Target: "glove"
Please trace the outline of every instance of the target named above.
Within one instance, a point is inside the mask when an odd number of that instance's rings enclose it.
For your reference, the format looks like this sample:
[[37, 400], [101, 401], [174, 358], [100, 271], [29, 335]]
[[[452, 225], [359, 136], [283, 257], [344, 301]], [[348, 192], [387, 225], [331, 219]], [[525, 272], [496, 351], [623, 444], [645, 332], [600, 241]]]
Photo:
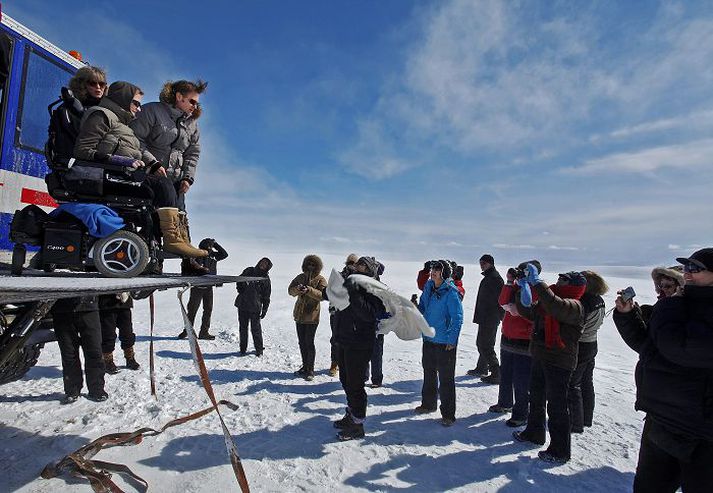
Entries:
[[264, 316], [265, 318], [267, 312], [267, 308], [263, 308], [260, 314], [260, 319], [264, 319]]
[[133, 167], [134, 164], [137, 160], [133, 158], [124, 156], [114, 155], [110, 155], [107, 161], [111, 164], [129, 167]]
[[533, 264], [528, 263], [525, 269], [525, 280], [529, 285], [533, 285], [537, 284], [541, 282], [537, 269]]
[[526, 283], [522, 283], [520, 291], [520, 300], [523, 306], [528, 307], [532, 306], [532, 295], [529, 283], [524, 282]]

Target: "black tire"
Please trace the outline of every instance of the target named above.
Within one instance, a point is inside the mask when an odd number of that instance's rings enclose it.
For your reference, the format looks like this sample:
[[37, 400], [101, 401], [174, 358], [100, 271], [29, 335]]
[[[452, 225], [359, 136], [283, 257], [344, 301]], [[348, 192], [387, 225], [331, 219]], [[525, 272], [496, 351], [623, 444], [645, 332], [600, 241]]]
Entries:
[[37, 362], [42, 348], [44, 347], [44, 343], [39, 343], [34, 345], [21, 348], [4, 366], [0, 367], [0, 385], [18, 380], [24, 376]]
[[22, 244], [15, 244], [13, 249], [12, 258], [11, 273], [15, 276], [21, 276], [22, 274], [26, 258], [26, 247]]
[[128, 278], [135, 277], [143, 273], [150, 260], [149, 249], [143, 239], [137, 234], [123, 230], [119, 230], [112, 234], [95, 242], [93, 248], [93, 256], [94, 264], [98, 271], [108, 277]]

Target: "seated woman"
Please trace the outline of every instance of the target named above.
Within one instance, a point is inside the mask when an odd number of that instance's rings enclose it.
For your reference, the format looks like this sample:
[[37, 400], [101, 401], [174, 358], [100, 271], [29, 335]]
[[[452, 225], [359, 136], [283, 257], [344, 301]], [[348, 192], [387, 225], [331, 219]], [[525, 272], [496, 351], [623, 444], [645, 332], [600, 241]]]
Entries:
[[[98, 105], [87, 109], [83, 117], [74, 150], [75, 159], [106, 163], [138, 169], [148, 165], [154, 168], [155, 162], [144, 163], [139, 141], [127, 125], [141, 109], [141, 100], [143, 93], [140, 88], [127, 82], [119, 81], [110, 85], [106, 96], [102, 98]], [[208, 256], [208, 252], [194, 247], [189, 243], [184, 221], [180, 220], [175, 187], [167, 177], [156, 174], [147, 174], [138, 194], [150, 197], [158, 213], [165, 251], [191, 258]], [[136, 196], [137, 192], [136, 187], [108, 182], [104, 185], [105, 192]]]
[[107, 83], [106, 73], [102, 68], [91, 66], [86, 66], [79, 69], [70, 80], [68, 85], [73, 94], [82, 104], [86, 108], [97, 105], [100, 103], [102, 97], [106, 95]]

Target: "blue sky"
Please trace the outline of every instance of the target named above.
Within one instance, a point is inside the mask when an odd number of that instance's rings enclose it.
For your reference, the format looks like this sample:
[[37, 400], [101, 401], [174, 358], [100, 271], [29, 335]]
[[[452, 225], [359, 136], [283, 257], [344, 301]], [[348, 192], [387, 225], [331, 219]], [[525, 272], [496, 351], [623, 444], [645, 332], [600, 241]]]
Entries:
[[88, 61], [107, 68], [110, 80], [129, 80], [140, 84], [152, 101], [164, 80], [202, 77], [210, 82], [200, 123], [204, 152], [188, 206], [197, 233], [282, 250], [336, 253], [353, 251], [391, 258], [418, 259], [444, 256], [471, 263], [485, 251], [512, 261], [533, 257], [568, 262], [574, 266], [665, 263], [710, 243], [713, 165], [713, 5], [708, 2], [351, 1], [165, 2], [137, 1], [107, 2], [26, 0], [3, 2], [3, 10], [64, 49], [79, 49]]

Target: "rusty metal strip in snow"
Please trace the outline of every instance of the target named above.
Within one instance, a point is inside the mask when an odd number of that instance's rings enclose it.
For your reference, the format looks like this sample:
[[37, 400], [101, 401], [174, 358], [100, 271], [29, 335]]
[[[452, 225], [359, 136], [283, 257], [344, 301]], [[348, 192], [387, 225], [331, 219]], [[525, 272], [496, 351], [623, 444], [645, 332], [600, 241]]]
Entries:
[[153, 337], [155, 321], [155, 308], [154, 293], [152, 292], [149, 298], [150, 316], [150, 334], [149, 357], [149, 365], [150, 381], [151, 395], [157, 400], [155, 378], [154, 346], [154, 341]]
[[208, 373], [201, 350], [198, 344], [196, 335], [193, 329], [192, 323], [189, 319], [183, 302], [182, 295], [188, 288], [179, 290], [177, 294], [184, 322], [184, 328], [187, 334], [193, 359], [202, 384], [205, 391], [213, 405], [220, 421], [227, 449], [236, 479], [243, 493], [249, 493], [250, 490], [246, 475], [233, 438], [225, 423], [218, 406], [212, 385], [209, 378]]
[[41, 473], [41, 478], [50, 479], [68, 473], [74, 476], [87, 479], [95, 492], [100, 493], [123, 493], [122, 489], [117, 486], [111, 479], [111, 471], [128, 476], [136, 483], [138, 491], [145, 492], [148, 488], [148, 484], [144, 479], [137, 475], [126, 465], [96, 460], [91, 458], [104, 449], [119, 446], [135, 445], [141, 443], [144, 437], [157, 436], [169, 428], [197, 419], [217, 410], [217, 405], [224, 405], [235, 411], [239, 407], [228, 401], [222, 400], [211, 406], [186, 416], [172, 420], [158, 430], [146, 427], [130, 433], [116, 433], [105, 435], [97, 439], [69, 454], [57, 462], [48, 464]]

